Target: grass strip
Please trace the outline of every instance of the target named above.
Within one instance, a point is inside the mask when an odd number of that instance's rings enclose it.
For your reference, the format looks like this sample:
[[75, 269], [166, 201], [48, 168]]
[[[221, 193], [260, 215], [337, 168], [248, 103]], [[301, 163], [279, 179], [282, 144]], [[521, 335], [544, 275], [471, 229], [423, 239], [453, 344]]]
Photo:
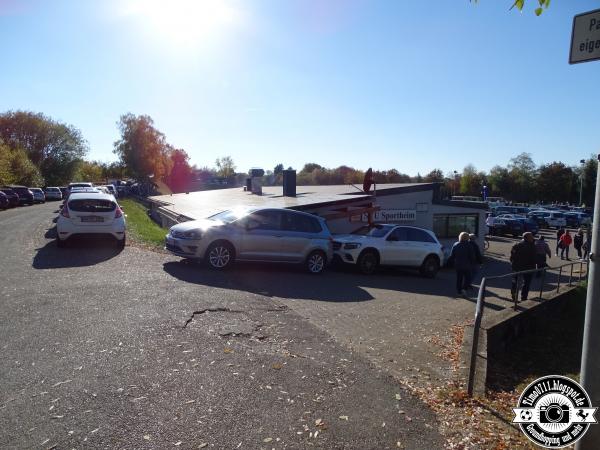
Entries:
[[141, 203], [132, 199], [120, 199], [119, 203], [123, 209], [126, 215], [127, 231], [129, 236], [135, 240], [148, 245], [163, 249], [165, 236], [169, 230], [163, 228], [150, 219], [147, 213], [148, 209]]

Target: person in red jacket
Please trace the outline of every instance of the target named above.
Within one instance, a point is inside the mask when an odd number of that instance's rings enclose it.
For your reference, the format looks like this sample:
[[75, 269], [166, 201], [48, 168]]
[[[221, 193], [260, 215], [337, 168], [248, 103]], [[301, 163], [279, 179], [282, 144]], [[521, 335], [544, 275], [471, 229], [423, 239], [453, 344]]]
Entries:
[[572, 238], [569, 231], [567, 229], [564, 234], [560, 237], [559, 242], [559, 243], [561, 250], [561, 259], [565, 259], [564, 256], [566, 251], [566, 260], [570, 260], [569, 257], [569, 248], [572, 242]]

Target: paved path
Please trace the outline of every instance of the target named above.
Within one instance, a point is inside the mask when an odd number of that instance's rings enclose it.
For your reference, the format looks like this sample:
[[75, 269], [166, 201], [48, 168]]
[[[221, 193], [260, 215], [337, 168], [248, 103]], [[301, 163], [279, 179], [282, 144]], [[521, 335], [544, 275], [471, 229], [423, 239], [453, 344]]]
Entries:
[[[386, 322], [383, 311], [362, 316], [382, 323], [362, 324], [363, 329], [395, 330], [416, 345], [433, 317], [427, 318], [422, 307], [440, 310], [435, 298], [419, 303], [421, 297], [410, 302], [410, 290], [422, 285], [422, 279], [387, 277], [362, 280], [341, 272], [312, 277], [294, 270], [240, 267], [225, 273], [212, 272], [171, 257], [130, 247], [120, 252], [108, 241], [81, 243], [65, 250], [56, 248], [51, 220], [57, 204], [48, 204], [0, 212], [0, 276], [0, 448], [205, 448], [334, 448], [370, 449], [395, 448], [398, 442], [410, 449], [442, 449], [443, 442], [431, 411], [387, 375], [372, 366], [358, 354], [339, 345], [330, 335], [300, 316], [326, 315], [320, 325], [347, 322], [368, 305], [393, 305], [397, 312], [406, 311], [402, 324]], [[449, 324], [473, 307], [468, 302], [448, 300], [458, 306], [447, 314]], [[408, 290], [407, 298], [397, 299], [387, 289], [404, 280]], [[333, 306], [346, 311], [336, 320]], [[370, 344], [369, 336], [359, 346]]]

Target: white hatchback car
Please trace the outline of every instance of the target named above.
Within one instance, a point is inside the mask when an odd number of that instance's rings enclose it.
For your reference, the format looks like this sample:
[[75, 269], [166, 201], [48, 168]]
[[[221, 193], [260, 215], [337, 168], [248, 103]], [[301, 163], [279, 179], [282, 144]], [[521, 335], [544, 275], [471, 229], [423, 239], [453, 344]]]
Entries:
[[423, 276], [430, 278], [435, 277], [444, 259], [443, 247], [433, 232], [425, 229], [408, 226], [388, 224], [379, 224], [370, 227], [364, 226], [350, 235], [334, 235], [334, 254], [345, 263], [354, 264], [365, 274], [372, 274], [379, 265], [417, 268]]
[[74, 235], [110, 235], [115, 238], [119, 248], [124, 248], [126, 240], [126, 225], [124, 215], [122, 210], [112, 195], [95, 192], [72, 192], [61, 211], [56, 224], [57, 232], [57, 247], [64, 247], [68, 238]]

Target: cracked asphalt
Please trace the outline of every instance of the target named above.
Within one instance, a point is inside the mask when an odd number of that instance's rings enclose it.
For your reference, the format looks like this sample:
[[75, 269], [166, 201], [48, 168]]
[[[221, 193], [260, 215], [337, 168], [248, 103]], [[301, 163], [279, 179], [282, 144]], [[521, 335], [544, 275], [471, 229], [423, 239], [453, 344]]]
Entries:
[[[251, 291], [245, 286], [264, 275], [296, 279], [287, 289], [302, 291], [285, 293], [285, 282], [275, 288], [285, 298], [320, 297], [331, 279], [300, 274], [291, 269], [255, 268], [216, 273], [176, 258], [128, 246], [121, 252], [109, 241], [78, 242], [66, 249], [56, 248], [52, 220], [57, 203], [0, 211], [0, 449], [101, 448], [114, 449], [195, 448], [266, 448], [382, 449], [387, 448], [438, 449], [445, 445], [432, 412], [388, 375], [334, 340], [329, 334], [291, 309], [271, 292]], [[341, 290], [353, 299], [360, 293]]]

